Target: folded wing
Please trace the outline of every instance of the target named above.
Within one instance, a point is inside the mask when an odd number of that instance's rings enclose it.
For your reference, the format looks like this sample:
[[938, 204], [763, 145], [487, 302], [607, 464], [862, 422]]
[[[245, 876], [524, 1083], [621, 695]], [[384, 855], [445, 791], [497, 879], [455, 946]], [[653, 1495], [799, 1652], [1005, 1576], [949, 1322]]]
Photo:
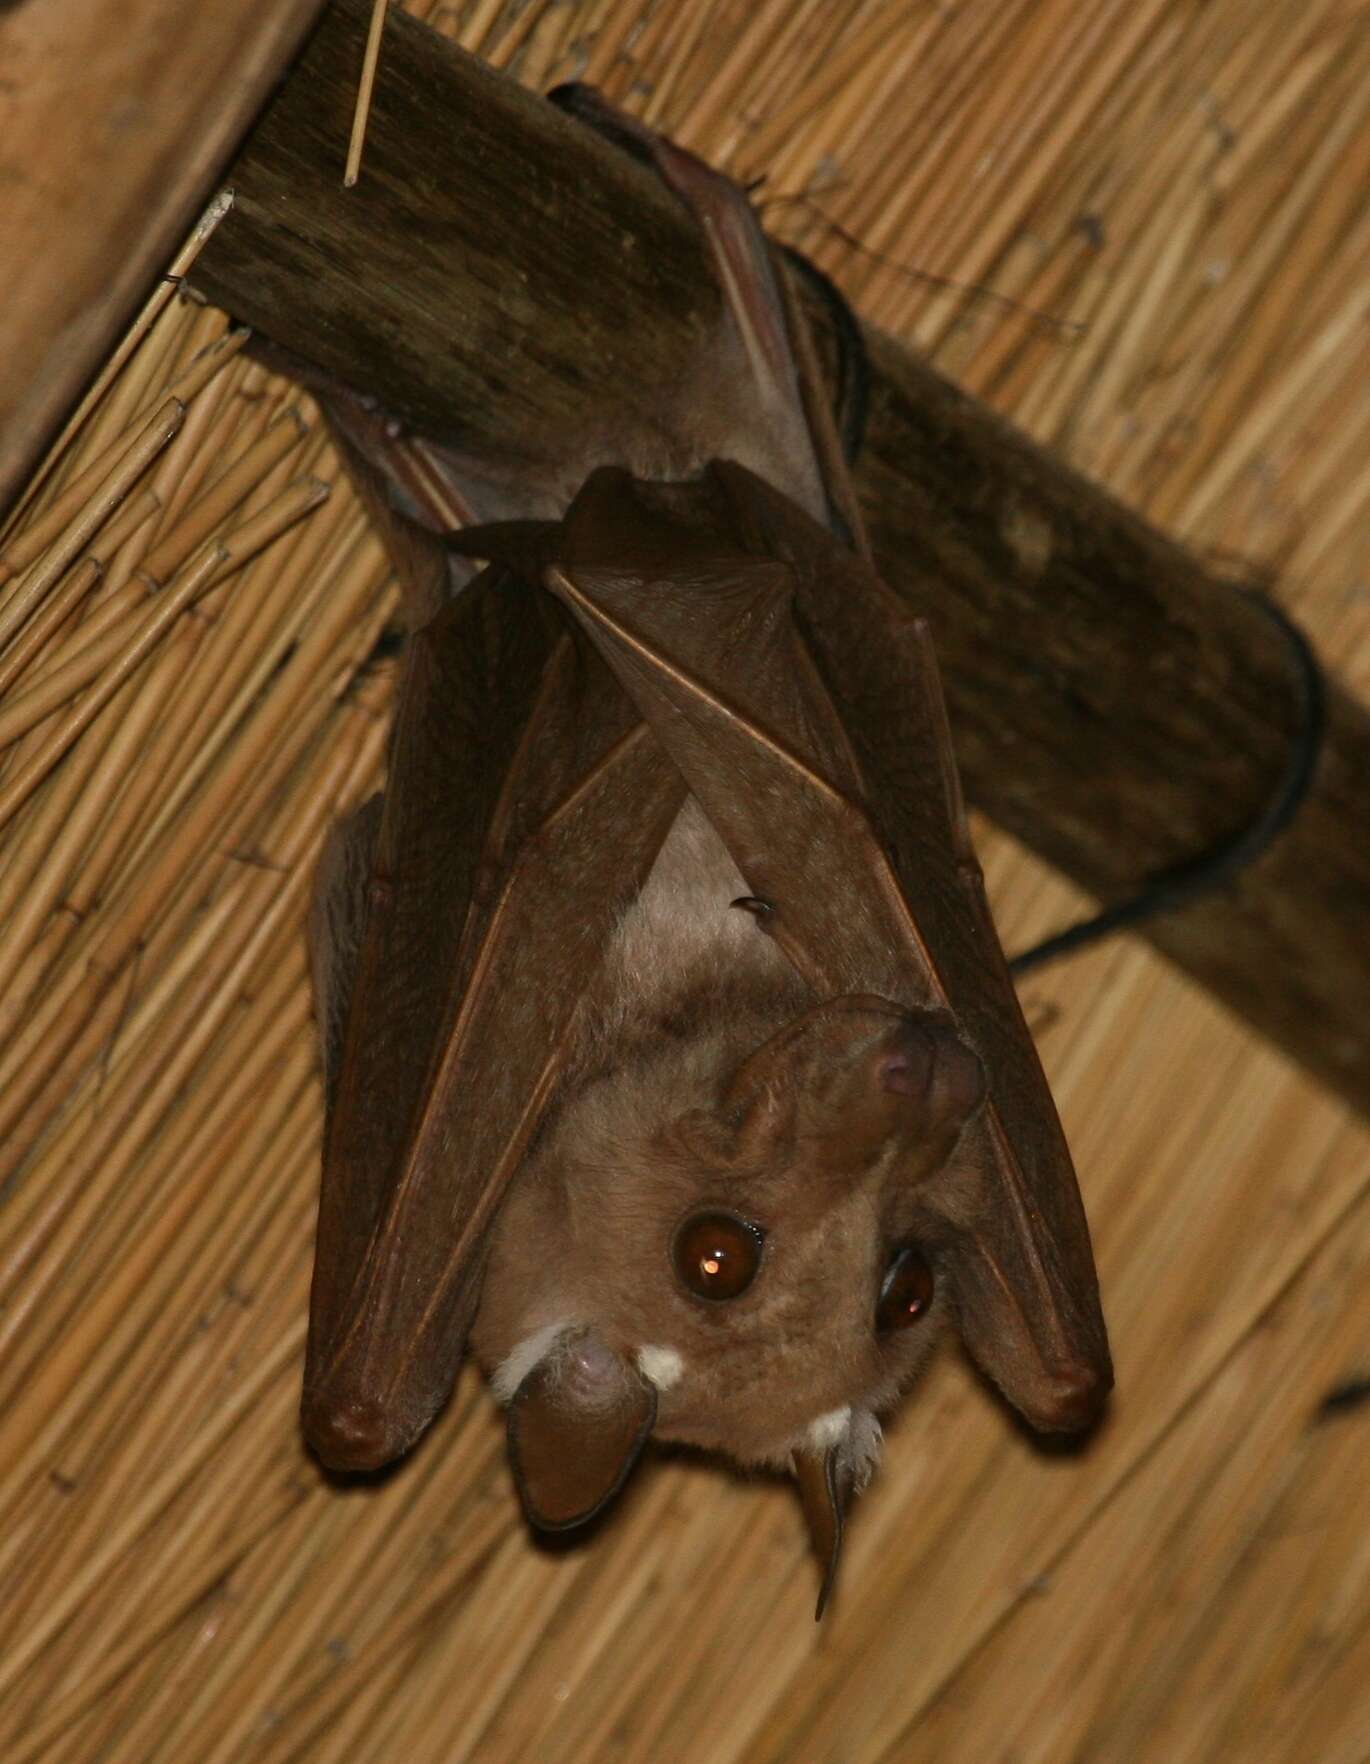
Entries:
[[684, 794], [678, 777], [603, 666], [536, 589], [498, 567], [486, 572], [411, 641], [367, 891], [365, 921], [350, 981], [328, 1118], [304, 1406], [306, 1433], [325, 1461], [347, 1469], [374, 1466], [403, 1452], [448, 1397], [478, 1300], [485, 1239], [506, 1189], [557, 1083], [573, 1011], [596, 970], [613, 921], [637, 892]]
[[1087, 1226], [1065, 1140], [993, 929], [965, 828], [937, 674], [925, 630], [865, 563], [795, 505], [742, 467], [721, 463], [697, 486], [645, 486], [610, 468], [594, 474], [567, 516], [560, 562], [547, 579], [600, 651], [713, 821], [753, 892], [772, 904], [763, 926], [820, 994], [887, 990], [895, 973], [902, 1004], [949, 1008], [988, 1071], [989, 1103], [954, 1155], [983, 1193], [972, 1225], [950, 1218], [940, 1224], [963, 1337], [974, 1358], [1036, 1426], [1082, 1426], [1095, 1412], [1112, 1379]]

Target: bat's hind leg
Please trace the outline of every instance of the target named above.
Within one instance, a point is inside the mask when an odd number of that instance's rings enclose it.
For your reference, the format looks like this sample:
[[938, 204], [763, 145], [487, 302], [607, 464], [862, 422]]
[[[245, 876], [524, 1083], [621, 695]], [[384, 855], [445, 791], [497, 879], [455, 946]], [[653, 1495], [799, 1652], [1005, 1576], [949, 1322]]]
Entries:
[[[829, 405], [806, 324], [798, 307], [782, 260], [766, 239], [745, 191], [731, 179], [606, 102], [592, 87], [576, 84], [559, 87], [550, 96], [557, 105], [654, 170], [694, 216], [704, 236], [721, 289], [730, 328], [745, 360], [748, 393], [743, 413], [731, 424], [726, 446], [712, 449], [751, 467], [820, 521], [834, 526], [860, 549], [865, 549]], [[731, 394], [733, 374], [719, 370], [720, 389]]]

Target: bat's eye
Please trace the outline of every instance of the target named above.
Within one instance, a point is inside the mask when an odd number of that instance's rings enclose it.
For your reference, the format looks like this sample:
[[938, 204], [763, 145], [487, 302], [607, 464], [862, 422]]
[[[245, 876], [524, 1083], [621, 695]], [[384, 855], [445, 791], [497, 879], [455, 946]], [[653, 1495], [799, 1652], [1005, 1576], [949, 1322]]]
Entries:
[[764, 1234], [758, 1227], [728, 1212], [707, 1210], [689, 1218], [677, 1229], [672, 1248], [673, 1265], [680, 1280], [694, 1295], [711, 1300], [727, 1300], [739, 1296], [752, 1283], [759, 1265]]
[[909, 1327], [924, 1315], [933, 1298], [934, 1278], [929, 1264], [914, 1247], [904, 1246], [897, 1250], [891, 1259], [882, 1282], [876, 1308], [876, 1329], [882, 1334]]

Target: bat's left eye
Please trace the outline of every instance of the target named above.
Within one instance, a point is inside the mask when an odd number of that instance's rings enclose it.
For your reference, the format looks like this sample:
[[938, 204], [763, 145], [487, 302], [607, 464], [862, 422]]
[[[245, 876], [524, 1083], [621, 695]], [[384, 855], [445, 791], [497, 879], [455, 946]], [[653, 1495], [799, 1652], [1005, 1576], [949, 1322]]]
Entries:
[[876, 1330], [883, 1334], [911, 1326], [924, 1315], [933, 1297], [934, 1279], [931, 1267], [914, 1247], [906, 1245], [894, 1252], [883, 1279], [876, 1307]]
[[760, 1228], [728, 1212], [707, 1210], [689, 1218], [677, 1229], [672, 1248], [672, 1261], [679, 1279], [694, 1295], [711, 1300], [727, 1300], [739, 1296], [752, 1283], [759, 1265], [763, 1240]]

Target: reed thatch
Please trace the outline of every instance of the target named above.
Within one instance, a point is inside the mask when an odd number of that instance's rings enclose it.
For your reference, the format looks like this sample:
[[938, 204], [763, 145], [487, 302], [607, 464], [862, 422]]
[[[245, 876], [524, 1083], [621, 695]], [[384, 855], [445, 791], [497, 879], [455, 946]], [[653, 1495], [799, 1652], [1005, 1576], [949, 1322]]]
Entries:
[[[0, 1752], [11, 1764], [102, 1759], [152, 1764], [658, 1760], [771, 1764], [1218, 1759], [1363, 1764], [1370, 1755], [1370, 1586], [1363, 1469], [1370, 1412], [1347, 1387], [1370, 1374], [1366, 1128], [1135, 943], [1122, 941], [1032, 979], [1024, 992], [1086, 1189], [1119, 1372], [1113, 1419], [1083, 1456], [1040, 1452], [948, 1353], [893, 1425], [884, 1469], [854, 1518], [838, 1606], [813, 1628], [814, 1575], [790, 1491], [691, 1461], [656, 1459], [587, 1548], [540, 1550], [517, 1518], [495, 1410], [474, 1373], [414, 1458], [374, 1488], [330, 1486], [303, 1452], [295, 1425], [321, 1117], [301, 928], [311, 866], [324, 827], [379, 779], [395, 663], [375, 653], [394, 600], [384, 561], [306, 400], [243, 359], [225, 318], [160, 286], [37, 475], [0, 550], [0, 1113], [3, 1117]], [[1370, 692], [1370, 282], [1370, 20], [1342, 0], [972, 0], [956, 9], [865, 0], [476, 0], [430, 20], [531, 86], [584, 77], [746, 179], [764, 173], [767, 221], [835, 274], [857, 306], [1194, 547], [1278, 574], [1275, 588], [1351, 688]], [[991, 831], [977, 831], [1006, 945], [1013, 950], [1071, 915], [1070, 892]]]

